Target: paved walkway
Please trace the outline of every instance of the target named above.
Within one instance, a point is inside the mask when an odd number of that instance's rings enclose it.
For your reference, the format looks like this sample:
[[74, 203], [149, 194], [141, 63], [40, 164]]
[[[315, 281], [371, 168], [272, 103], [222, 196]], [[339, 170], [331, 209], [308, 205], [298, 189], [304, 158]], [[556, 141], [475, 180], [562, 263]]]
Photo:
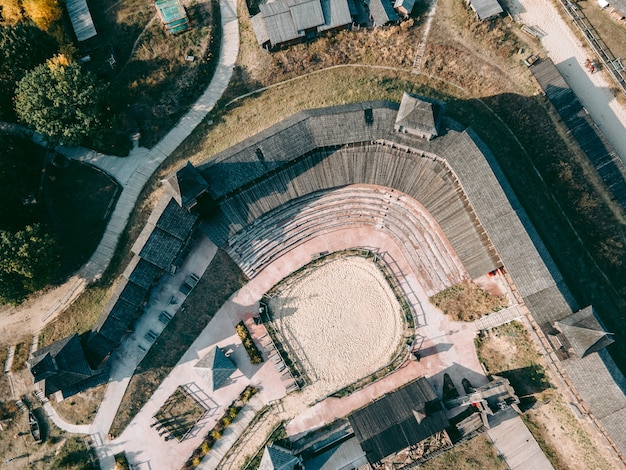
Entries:
[[511, 470], [525, 470], [529, 469], [538, 470], [553, 470], [553, 467], [524, 423], [521, 418], [511, 407], [500, 412], [489, 419], [491, 428], [487, 432], [499, 454], [503, 456], [508, 466]]

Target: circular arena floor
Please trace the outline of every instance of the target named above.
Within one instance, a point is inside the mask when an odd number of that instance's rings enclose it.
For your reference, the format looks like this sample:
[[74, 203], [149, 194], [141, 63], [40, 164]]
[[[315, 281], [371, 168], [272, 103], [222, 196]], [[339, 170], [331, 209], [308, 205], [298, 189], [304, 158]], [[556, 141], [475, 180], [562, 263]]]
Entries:
[[333, 260], [323, 265], [298, 274], [280, 287], [281, 292], [270, 303], [274, 327], [280, 334], [296, 360], [304, 369], [312, 383], [311, 398], [320, 398], [372, 373], [387, 364], [395, 353], [402, 338], [403, 328], [400, 305], [381, 272], [371, 260], [352, 256]]

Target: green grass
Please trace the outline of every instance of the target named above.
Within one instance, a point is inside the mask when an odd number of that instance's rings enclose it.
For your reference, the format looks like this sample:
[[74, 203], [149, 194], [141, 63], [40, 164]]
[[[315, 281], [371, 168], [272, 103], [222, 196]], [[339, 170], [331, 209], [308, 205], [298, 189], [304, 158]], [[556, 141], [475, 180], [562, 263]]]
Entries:
[[175, 391], [166, 401], [155, 415], [154, 418], [166, 428], [173, 437], [180, 441], [193, 427], [199, 418], [207, 411], [194, 399], [179, 386]]
[[118, 436], [126, 427], [150, 397], [204, 328], [227, 299], [244, 284], [244, 275], [224, 251], [219, 250], [199, 282], [151, 348], [137, 368], [122, 399], [121, 403], [110, 430], [111, 434]]
[[81, 437], [71, 437], [66, 440], [53, 461], [50, 464], [50, 468], [54, 470], [97, 470], [92, 463], [88, 450], [85, 443]]

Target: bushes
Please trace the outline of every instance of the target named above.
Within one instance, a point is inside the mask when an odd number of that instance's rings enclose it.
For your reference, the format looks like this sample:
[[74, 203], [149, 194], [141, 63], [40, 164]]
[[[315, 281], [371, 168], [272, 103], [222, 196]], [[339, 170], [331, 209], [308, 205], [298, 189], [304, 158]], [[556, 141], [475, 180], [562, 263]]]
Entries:
[[247, 352], [252, 364], [259, 364], [263, 362], [263, 358], [261, 353], [253, 341], [249, 331], [243, 322], [243, 320], [236, 325], [236, 329], [237, 333], [241, 340]]
[[222, 417], [204, 439], [199, 447], [195, 449], [190, 457], [183, 466], [183, 470], [192, 470], [199, 466], [203, 458], [210, 450], [217, 440], [222, 437], [225, 429], [230, 425], [241, 410], [254, 394], [259, 391], [253, 386], [247, 386], [241, 393], [238, 399], [233, 402], [225, 411]]

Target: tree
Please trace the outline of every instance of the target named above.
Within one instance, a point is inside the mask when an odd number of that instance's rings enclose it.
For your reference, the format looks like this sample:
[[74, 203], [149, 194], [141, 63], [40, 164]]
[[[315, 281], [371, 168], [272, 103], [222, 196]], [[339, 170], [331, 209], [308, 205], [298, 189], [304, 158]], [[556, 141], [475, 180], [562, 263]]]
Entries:
[[70, 63], [62, 56], [58, 56], [26, 73], [18, 84], [15, 96], [15, 108], [19, 119], [50, 139], [51, 143], [63, 143], [69, 145], [77, 145], [88, 141], [103, 125], [105, 88], [99, 85], [93, 73], [83, 71], [78, 63]]
[[22, 0], [21, 4], [25, 13], [33, 22], [36, 26], [45, 31], [50, 31], [51, 27], [58, 22], [59, 22], [62, 16], [62, 7], [58, 0]]
[[5, 23], [11, 25], [15, 24], [23, 19], [23, 12], [19, 0], [0, 0], [1, 15], [0, 20]]
[[0, 117], [7, 119], [14, 119], [12, 102], [17, 82], [22, 79], [26, 72], [43, 63], [57, 52], [58, 48], [57, 42], [53, 37], [31, 24], [22, 22], [12, 26], [0, 26]]
[[59, 251], [54, 237], [44, 231], [39, 224], [28, 226], [23, 230], [16, 233], [0, 230], [0, 300], [4, 303], [19, 303], [29, 294], [44, 287], [50, 282], [60, 263]]

